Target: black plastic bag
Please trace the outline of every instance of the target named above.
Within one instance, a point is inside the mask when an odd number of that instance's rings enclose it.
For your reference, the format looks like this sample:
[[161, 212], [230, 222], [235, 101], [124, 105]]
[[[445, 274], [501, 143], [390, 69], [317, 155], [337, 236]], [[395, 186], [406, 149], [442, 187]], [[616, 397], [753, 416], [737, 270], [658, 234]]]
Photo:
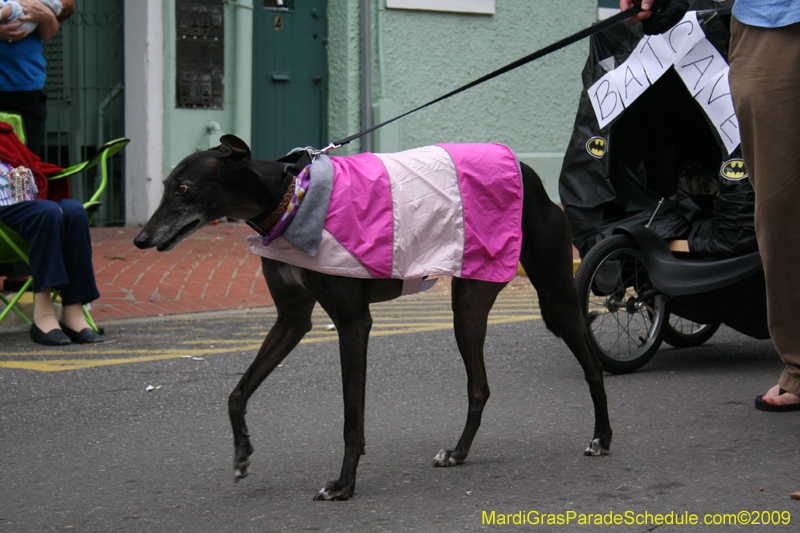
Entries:
[[[717, 133], [674, 69], [670, 69], [609, 125], [601, 129], [586, 91], [610, 69], [624, 63], [643, 35], [640, 24], [620, 24], [591, 37], [589, 57], [582, 75], [584, 84], [572, 136], [565, 157], [559, 182], [561, 200], [573, 230], [573, 241], [582, 258], [598, 241], [610, 236], [615, 227], [647, 224], [655, 213], [650, 227], [665, 239], [687, 239], [693, 254], [720, 257], [737, 255], [757, 249], [753, 220], [754, 194], [742, 164], [739, 148], [728, 154]], [[730, 15], [715, 10], [732, 7], [733, 1], [696, 0], [692, 4], [707, 40], [727, 59]]]

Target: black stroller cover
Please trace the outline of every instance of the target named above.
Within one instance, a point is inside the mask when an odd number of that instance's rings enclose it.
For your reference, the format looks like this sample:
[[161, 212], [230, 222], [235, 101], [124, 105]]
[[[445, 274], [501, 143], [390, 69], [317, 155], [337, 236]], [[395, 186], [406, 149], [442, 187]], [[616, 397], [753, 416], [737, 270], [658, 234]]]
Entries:
[[[589, 57], [582, 74], [584, 86], [572, 136], [565, 157], [559, 181], [560, 198], [572, 226], [574, 243], [582, 258], [600, 240], [610, 236], [616, 226], [645, 225], [656, 212], [650, 227], [665, 239], [687, 239], [692, 253], [702, 256], [727, 257], [757, 250], [754, 226], [754, 194], [741, 158], [736, 120], [727, 86], [727, 65], [731, 1], [695, 0], [683, 21], [652, 42], [642, 32], [640, 24], [620, 24], [591, 37]], [[675, 63], [650, 83], [643, 72], [625, 62], [635, 52], [647, 51], [655, 59], [658, 44], [671, 46]], [[615, 75], [617, 93], [605, 82]], [[648, 70], [647, 77], [656, 78]]]

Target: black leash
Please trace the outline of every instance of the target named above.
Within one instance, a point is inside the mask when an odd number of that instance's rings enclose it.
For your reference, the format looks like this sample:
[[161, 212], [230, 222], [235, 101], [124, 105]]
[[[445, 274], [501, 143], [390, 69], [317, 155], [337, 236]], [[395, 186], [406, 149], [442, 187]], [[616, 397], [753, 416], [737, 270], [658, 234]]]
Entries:
[[431, 101], [391, 119], [334, 143], [316, 153], [326, 153], [331, 150], [344, 146], [352, 141], [411, 114], [503, 74], [558, 50], [608, 28], [630, 17], [634, 16], [642, 11], [641, 6], [636, 6], [597, 23], [561, 40], [513, 62]]

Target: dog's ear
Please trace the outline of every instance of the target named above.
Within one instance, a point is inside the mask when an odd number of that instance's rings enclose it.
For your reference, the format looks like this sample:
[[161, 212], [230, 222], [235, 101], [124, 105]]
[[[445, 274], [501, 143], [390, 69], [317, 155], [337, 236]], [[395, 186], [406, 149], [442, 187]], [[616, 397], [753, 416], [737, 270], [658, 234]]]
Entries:
[[232, 154], [239, 156], [246, 160], [250, 160], [251, 156], [250, 148], [248, 146], [245, 142], [236, 136], [231, 134], [227, 134], [220, 137], [220, 142], [231, 151]]

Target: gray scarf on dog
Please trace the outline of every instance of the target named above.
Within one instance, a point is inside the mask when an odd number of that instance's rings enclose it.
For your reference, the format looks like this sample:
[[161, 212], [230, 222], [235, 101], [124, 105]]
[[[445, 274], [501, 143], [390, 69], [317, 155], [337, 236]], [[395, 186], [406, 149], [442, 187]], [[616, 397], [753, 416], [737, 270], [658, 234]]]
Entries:
[[316, 157], [311, 165], [309, 186], [294, 218], [281, 236], [289, 242], [311, 256], [315, 256], [320, 242], [333, 188], [334, 176], [334, 170], [330, 159], [327, 155], [321, 154]]

